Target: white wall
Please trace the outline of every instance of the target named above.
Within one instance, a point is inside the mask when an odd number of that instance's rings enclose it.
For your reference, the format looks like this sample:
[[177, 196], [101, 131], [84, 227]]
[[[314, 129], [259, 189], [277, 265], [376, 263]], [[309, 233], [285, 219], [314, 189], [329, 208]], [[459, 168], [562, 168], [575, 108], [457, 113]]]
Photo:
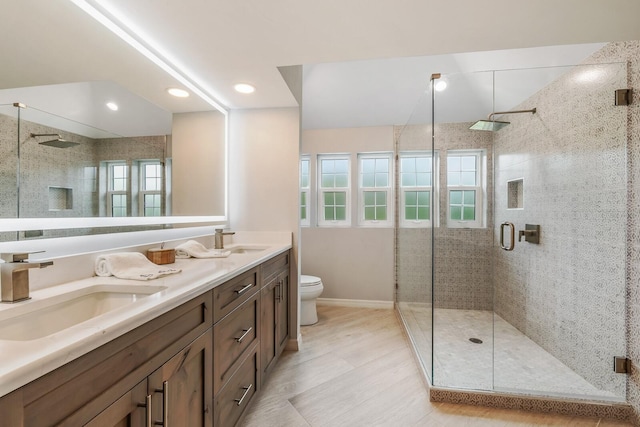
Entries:
[[[313, 226], [316, 222], [315, 207], [315, 194], [312, 189], [309, 199], [314, 201], [311, 206], [311, 227], [304, 227], [301, 232], [301, 259], [302, 273], [321, 277], [325, 288], [321, 298], [381, 301], [394, 301], [394, 239], [393, 228], [366, 228], [357, 226], [357, 209], [352, 209], [352, 226], [348, 228], [322, 228]], [[352, 187], [351, 203], [355, 208], [357, 201], [357, 152], [387, 151], [393, 152], [394, 135], [392, 126], [319, 130], [303, 130], [301, 153], [310, 155], [311, 189], [315, 184], [315, 155], [325, 153], [351, 153]]]
[[298, 232], [298, 206], [299, 112], [298, 108], [275, 109], [232, 110], [230, 114], [229, 171], [229, 205], [230, 225], [233, 229], [256, 231], [290, 230]]
[[379, 229], [375, 228], [302, 228], [301, 247], [302, 273], [322, 277], [324, 288], [321, 298], [381, 301], [394, 301], [394, 232], [392, 228]]
[[225, 196], [224, 191], [225, 175], [224, 171], [225, 157], [225, 118], [223, 114], [217, 111], [174, 114], [173, 118], [172, 141], [172, 215], [224, 215], [224, 208]]

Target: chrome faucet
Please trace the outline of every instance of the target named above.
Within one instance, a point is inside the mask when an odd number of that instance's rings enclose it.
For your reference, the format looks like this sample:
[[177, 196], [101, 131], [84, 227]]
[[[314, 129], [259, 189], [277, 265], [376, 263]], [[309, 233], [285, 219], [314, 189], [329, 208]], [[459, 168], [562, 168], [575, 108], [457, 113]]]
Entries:
[[31, 262], [27, 260], [29, 254], [34, 252], [26, 253], [2, 253], [0, 256], [5, 263], [0, 263], [0, 286], [1, 302], [12, 303], [30, 299], [29, 292], [29, 274], [28, 270], [32, 268], [42, 268], [53, 265], [53, 261]]
[[223, 229], [215, 229], [215, 233], [214, 240], [215, 241], [214, 248], [217, 249], [224, 249], [224, 237], [222, 236], [228, 235], [232, 235], [236, 233], [234, 232], [226, 232], [225, 233]]

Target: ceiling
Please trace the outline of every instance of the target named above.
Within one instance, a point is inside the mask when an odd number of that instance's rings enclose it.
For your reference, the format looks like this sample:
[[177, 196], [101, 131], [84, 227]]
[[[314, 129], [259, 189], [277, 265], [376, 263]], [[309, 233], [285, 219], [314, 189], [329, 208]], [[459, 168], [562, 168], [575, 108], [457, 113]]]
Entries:
[[[600, 42], [640, 39], [640, 27], [636, 22], [640, 12], [638, 0], [541, 0], [534, 2], [518, 0], [486, 0], [480, 8], [475, 0], [440, 2], [429, 0], [322, 0], [245, 0], [241, 1], [201, 0], [89, 0], [119, 17], [138, 33], [138, 38], [185, 71], [197, 84], [229, 109], [290, 107], [298, 105], [278, 71], [279, 66], [304, 65], [305, 80], [303, 114], [306, 128], [388, 124], [406, 121], [432, 72], [463, 72], [471, 69], [482, 70], [576, 63], [599, 47]], [[0, 77], [0, 89], [85, 82], [112, 82], [169, 113], [209, 110], [212, 106], [195, 96], [180, 100], [166, 95], [165, 88], [182, 85], [68, 0], [12, 0], [1, 3], [0, 53], [4, 59]], [[257, 89], [253, 95], [241, 95], [231, 88], [237, 82], [252, 83]], [[588, 44], [577, 48], [527, 49], [531, 47]], [[490, 53], [461, 55], [461, 52], [498, 51]], [[126, 117], [144, 121], [131, 111]]]

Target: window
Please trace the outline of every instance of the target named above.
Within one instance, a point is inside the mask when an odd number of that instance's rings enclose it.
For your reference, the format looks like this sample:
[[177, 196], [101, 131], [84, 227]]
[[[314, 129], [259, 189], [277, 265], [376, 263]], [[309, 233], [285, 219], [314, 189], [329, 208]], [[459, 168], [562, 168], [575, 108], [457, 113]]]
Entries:
[[[434, 160], [430, 152], [409, 152], [400, 154], [399, 162], [400, 168], [400, 193], [399, 197], [400, 207], [400, 225], [404, 227], [430, 227], [432, 217], [437, 226], [437, 206], [434, 202], [437, 198], [434, 183], [437, 173], [434, 174]], [[437, 165], [437, 152], [435, 159]]]
[[119, 217], [127, 216], [128, 208], [127, 202], [128, 198], [128, 167], [126, 163], [122, 162], [111, 162], [107, 164], [107, 176], [108, 182], [107, 199], [108, 216]]
[[310, 224], [309, 196], [310, 186], [310, 173], [309, 169], [310, 165], [310, 161], [308, 157], [302, 157], [300, 167], [300, 220], [302, 226], [309, 226]]
[[359, 224], [369, 226], [390, 226], [392, 222], [391, 165], [391, 154], [387, 153], [379, 154], [359, 154], [359, 184], [360, 188], [359, 197]]
[[475, 228], [482, 227], [483, 223], [482, 205], [483, 199], [483, 167], [484, 155], [481, 150], [475, 151], [449, 151], [447, 158], [447, 180], [448, 202], [448, 214], [447, 219], [449, 227], [462, 227]]
[[140, 210], [143, 216], [162, 216], [162, 165], [158, 159], [153, 161], [141, 161], [139, 166], [140, 174], [140, 179], [139, 183], [140, 187], [139, 196]]
[[350, 187], [349, 183], [350, 179], [349, 167], [350, 159], [348, 155], [323, 155], [318, 157], [318, 175], [319, 179], [318, 194], [318, 225], [325, 226], [350, 226], [350, 211], [349, 207]]

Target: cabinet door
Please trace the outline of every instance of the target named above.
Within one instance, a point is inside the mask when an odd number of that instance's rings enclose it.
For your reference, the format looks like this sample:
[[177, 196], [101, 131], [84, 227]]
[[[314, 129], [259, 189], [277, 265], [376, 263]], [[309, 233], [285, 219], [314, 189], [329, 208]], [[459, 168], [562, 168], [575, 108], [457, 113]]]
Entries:
[[277, 289], [278, 282], [277, 277], [275, 277], [263, 287], [261, 291], [261, 347], [260, 351], [261, 355], [261, 367], [263, 375], [270, 371], [277, 355], [276, 340], [276, 323], [277, 301]]
[[147, 400], [147, 381], [145, 380], [139, 384], [111, 405], [85, 425], [87, 427], [143, 427], [149, 425], [146, 418], [151, 415], [147, 413], [147, 406], [150, 400]]
[[276, 335], [277, 355], [280, 355], [286, 346], [289, 336], [289, 276], [288, 271], [278, 276], [278, 283], [276, 289]]
[[177, 427], [181, 426], [198, 427], [203, 426], [212, 427], [212, 331], [210, 329], [202, 335], [148, 377], [148, 392], [152, 397], [152, 418], [153, 424], [168, 427]]

